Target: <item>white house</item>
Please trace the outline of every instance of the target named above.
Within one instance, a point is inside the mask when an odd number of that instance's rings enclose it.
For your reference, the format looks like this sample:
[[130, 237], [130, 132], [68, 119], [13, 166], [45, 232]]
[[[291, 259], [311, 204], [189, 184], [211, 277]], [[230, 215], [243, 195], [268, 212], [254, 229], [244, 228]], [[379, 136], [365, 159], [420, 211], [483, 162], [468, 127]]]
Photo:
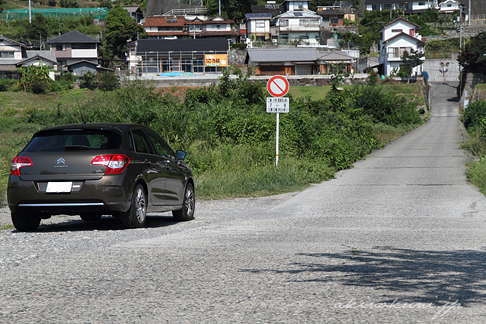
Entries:
[[364, 4], [367, 11], [372, 11], [393, 10], [402, 9], [409, 13], [418, 13], [429, 8], [436, 8], [438, 4], [438, 0], [422, 0], [418, 1], [402, 0], [365, 0]]
[[308, 5], [308, 0], [302, 1], [287, 0], [282, 3], [287, 11], [304, 11], [309, 10]]
[[252, 39], [253, 36], [255, 41], [265, 41], [271, 39], [271, 32], [270, 23], [273, 16], [269, 13], [251, 13], [245, 15], [246, 19], [246, 30], [247, 38]]
[[446, 0], [438, 4], [438, 7], [440, 12], [445, 13], [459, 12], [460, 10], [460, 5], [459, 1], [453, 0]]
[[322, 17], [314, 12], [309, 10], [305, 11], [288, 11], [275, 17], [277, 23], [279, 38], [279, 43], [283, 44], [287, 44], [293, 41], [300, 41], [309, 45], [319, 45], [320, 41], [320, 28], [322, 21]]
[[[399, 18], [383, 26], [380, 30], [381, 34], [380, 45], [380, 58], [381, 74], [388, 76], [394, 72], [399, 70], [400, 66], [403, 62], [403, 54], [406, 50], [410, 54], [412, 49], [415, 51], [423, 52], [425, 44], [422, 40], [422, 38], [416, 31], [421, 28], [420, 26], [410, 22], [403, 18]], [[414, 68], [412, 73], [422, 74], [422, 64]]]

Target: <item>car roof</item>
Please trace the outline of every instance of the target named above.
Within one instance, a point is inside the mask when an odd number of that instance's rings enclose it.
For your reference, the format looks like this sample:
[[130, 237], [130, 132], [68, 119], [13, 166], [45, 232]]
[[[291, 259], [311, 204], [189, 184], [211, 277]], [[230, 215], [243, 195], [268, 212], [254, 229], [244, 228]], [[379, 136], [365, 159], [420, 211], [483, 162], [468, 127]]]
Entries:
[[136, 124], [124, 123], [80, 123], [76, 124], [69, 124], [53, 126], [49, 127], [39, 130], [36, 134], [48, 131], [68, 129], [103, 129], [103, 128], [107, 129], [111, 129], [115, 128], [122, 132], [128, 129], [133, 128], [140, 128], [138, 127], [147, 128], [146, 126]]

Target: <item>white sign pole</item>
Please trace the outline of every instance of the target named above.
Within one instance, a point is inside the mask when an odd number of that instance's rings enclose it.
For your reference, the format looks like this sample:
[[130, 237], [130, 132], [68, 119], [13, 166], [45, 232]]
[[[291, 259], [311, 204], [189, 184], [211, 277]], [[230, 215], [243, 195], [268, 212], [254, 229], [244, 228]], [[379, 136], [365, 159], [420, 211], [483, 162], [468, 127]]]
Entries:
[[278, 166], [279, 144], [279, 112], [288, 113], [289, 111], [289, 98], [282, 98], [289, 90], [289, 85], [288, 81], [285, 77], [281, 76], [272, 76], [267, 83], [267, 91], [275, 98], [267, 98], [267, 112], [272, 113], [276, 113], [276, 166]]
[[279, 147], [279, 113], [276, 113], [276, 166], [278, 166]]

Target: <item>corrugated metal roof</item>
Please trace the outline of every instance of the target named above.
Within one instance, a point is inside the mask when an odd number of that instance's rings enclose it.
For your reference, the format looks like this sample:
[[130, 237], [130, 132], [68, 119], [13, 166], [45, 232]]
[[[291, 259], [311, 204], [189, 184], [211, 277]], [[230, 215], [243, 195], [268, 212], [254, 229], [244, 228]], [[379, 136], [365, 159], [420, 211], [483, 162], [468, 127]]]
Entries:
[[251, 62], [259, 63], [280, 62], [316, 61], [318, 52], [315, 48], [296, 48], [294, 49], [248, 49], [248, 55]]

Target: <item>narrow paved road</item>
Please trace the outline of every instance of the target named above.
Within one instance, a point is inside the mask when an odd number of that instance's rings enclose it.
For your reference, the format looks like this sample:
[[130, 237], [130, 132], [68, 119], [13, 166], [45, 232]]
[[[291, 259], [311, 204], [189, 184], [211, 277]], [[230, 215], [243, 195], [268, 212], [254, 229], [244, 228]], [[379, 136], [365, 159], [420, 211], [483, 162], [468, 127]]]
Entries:
[[299, 194], [257, 199], [242, 199], [199, 203], [197, 212], [198, 218], [192, 222], [175, 224], [162, 217], [150, 218], [150, 228], [138, 230], [108, 230], [114, 223], [108, 218], [99, 225], [85, 225], [79, 222], [48, 226], [36, 233], [26, 234], [9, 230], [0, 232], [0, 322], [39, 323], [399, 323], [486, 323], [486, 272], [485, 267], [486, 199], [465, 178], [466, 152], [460, 149], [462, 138], [455, 88], [457, 84], [439, 83], [433, 85], [433, 114], [426, 124], [359, 162], [351, 169], [340, 172], [336, 179], [314, 186]]

